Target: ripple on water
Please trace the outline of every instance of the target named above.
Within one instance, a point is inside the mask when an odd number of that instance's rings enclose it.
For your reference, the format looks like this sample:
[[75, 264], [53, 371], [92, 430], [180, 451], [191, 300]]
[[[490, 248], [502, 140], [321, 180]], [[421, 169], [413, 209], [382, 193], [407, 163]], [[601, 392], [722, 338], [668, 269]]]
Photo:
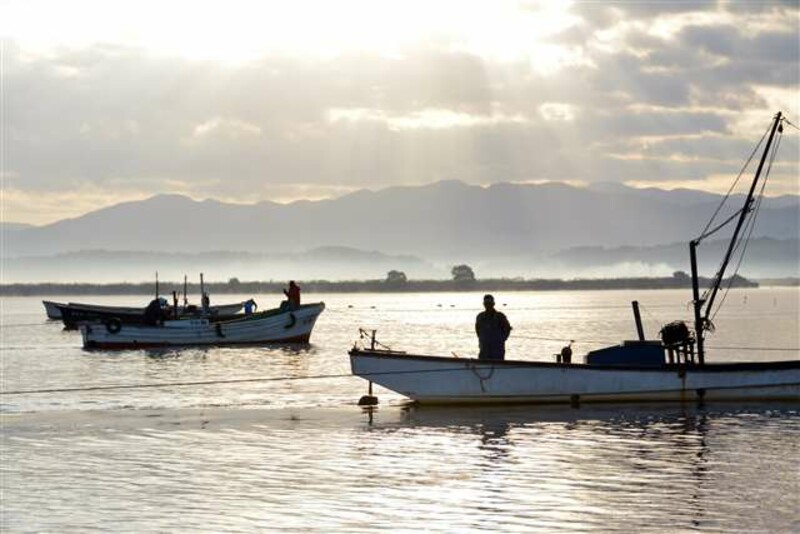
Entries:
[[[251, 531], [346, 532], [407, 531], [672, 532], [676, 531], [797, 532], [800, 506], [797, 469], [800, 443], [800, 416], [797, 405], [594, 407], [575, 409], [529, 407], [402, 409], [394, 405], [401, 397], [377, 388], [381, 406], [370, 419], [353, 404], [367, 387], [360, 379], [345, 377], [322, 380], [294, 380], [2, 398], [1, 531]], [[352, 345], [356, 326], [378, 327], [382, 342], [414, 352], [474, 354], [473, 321], [480, 295], [326, 296], [329, 308], [319, 321], [312, 346], [299, 351], [284, 348], [191, 350], [152, 354], [139, 351], [112, 353], [81, 351], [75, 333], [62, 332], [56, 324], [8, 329], [1, 357], [3, 390], [224, 380], [254, 377], [302, 378], [349, 373], [346, 349]], [[508, 349], [526, 359], [550, 359], [561, 342], [523, 338], [523, 333], [548, 338], [579, 339], [578, 351], [600, 331], [613, 338], [630, 337], [631, 321], [626, 315], [630, 294], [608, 292], [601, 294], [516, 294], [507, 299], [516, 335]], [[685, 312], [683, 293], [657, 292], [641, 298], [662, 316]], [[780, 298], [788, 312], [768, 320], [784, 326], [782, 344], [797, 344], [797, 299]], [[743, 342], [747, 327], [715, 333], [719, 346]], [[731, 319], [753, 318], [764, 309], [735, 311]], [[747, 310], [756, 309], [759, 299], [753, 296]], [[15, 318], [20, 324], [33, 322], [28, 316]]]

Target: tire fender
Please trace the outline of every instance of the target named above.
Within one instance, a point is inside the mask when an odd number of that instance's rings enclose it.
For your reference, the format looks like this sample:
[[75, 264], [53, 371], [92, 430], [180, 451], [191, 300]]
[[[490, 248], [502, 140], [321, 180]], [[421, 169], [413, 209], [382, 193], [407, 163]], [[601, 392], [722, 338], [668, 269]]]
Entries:
[[108, 320], [105, 324], [107, 331], [112, 334], [116, 334], [120, 331], [122, 327], [122, 321], [118, 318], [115, 317]]

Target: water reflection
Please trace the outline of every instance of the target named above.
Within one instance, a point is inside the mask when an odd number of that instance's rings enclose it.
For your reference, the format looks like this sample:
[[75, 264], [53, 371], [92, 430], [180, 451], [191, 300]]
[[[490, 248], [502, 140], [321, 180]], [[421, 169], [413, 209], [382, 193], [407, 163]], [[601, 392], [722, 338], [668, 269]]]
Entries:
[[[210, 355], [220, 352], [233, 351], [238, 354], [240, 347], [229, 347], [200, 346], [196, 347], [172, 347], [148, 348], [137, 350], [115, 351], [92, 351], [96, 353], [100, 353], [105, 356], [122, 355], [136, 355], [143, 354], [148, 358], [154, 359], [185, 358], [205, 359]], [[251, 347], [245, 347], [251, 352], [266, 354], [276, 354], [292, 356], [309, 356], [316, 353], [316, 346], [309, 344], [298, 344], [272, 344], [268, 346], [260, 345], [255, 345]]]
[[[784, 446], [796, 452], [799, 416], [796, 404], [754, 404], [750, 405], [656, 406], [607, 405], [587, 408], [498, 406], [478, 408], [406, 406], [395, 421], [383, 421], [380, 412], [371, 414], [371, 432], [419, 436], [418, 446], [427, 448], [432, 435], [459, 436], [459, 449], [468, 453], [458, 459], [471, 476], [482, 481], [480, 510], [487, 515], [507, 513], [508, 500], [536, 509], [535, 523], [546, 528], [565, 525], [598, 527], [612, 515], [629, 513], [643, 528], [672, 529], [681, 522], [685, 528], [719, 528], [729, 521], [723, 512], [736, 504], [729, 499], [740, 497], [728, 487], [720, 487], [721, 481], [729, 478], [728, 467], [720, 464], [720, 457], [759, 454], [754, 448], [767, 437], [788, 439]], [[438, 451], [439, 461], [448, 461], [449, 451]], [[777, 429], [794, 429], [786, 435]], [[649, 510], [644, 522], [643, 507]], [[767, 420], [778, 427], [763, 424]]]

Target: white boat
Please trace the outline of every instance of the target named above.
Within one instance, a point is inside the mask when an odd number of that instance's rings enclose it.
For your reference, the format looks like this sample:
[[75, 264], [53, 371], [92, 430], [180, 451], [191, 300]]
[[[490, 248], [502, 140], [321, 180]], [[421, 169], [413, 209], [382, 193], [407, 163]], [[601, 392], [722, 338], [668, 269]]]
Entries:
[[118, 320], [112, 319], [104, 322], [84, 323], [80, 326], [84, 348], [95, 349], [126, 349], [195, 346], [254, 345], [277, 343], [308, 343], [317, 318], [325, 308], [324, 302], [303, 305], [293, 310], [276, 309], [252, 314], [235, 320], [216, 322], [211, 322], [207, 319], [192, 319], [167, 321], [162, 325], [156, 326], [124, 324]]
[[65, 304], [52, 301], [42, 300], [43, 304], [45, 308], [48, 319], [58, 320], [62, 319], [61, 306], [65, 306]]
[[[579, 365], [571, 363], [571, 348], [562, 362], [500, 361], [405, 354], [401, 352], [377, 349], [373, 330], [369, 349], [357, 346], [349, 352], [352, 373], [369, 381], [379, 385], [422, 403], [594, 402], [615, 401], [800, 400], [800, 360], [744, 363], [705, 363], [705, 332], [713, 329], [710, 319], [714, 302], [723, 283], [724, 272], [736, 250], [745, 251], [738, 239], [753, 221], [757, 206], [754, 194], [776, 133], [782, 133], [782, 116], [779, 112], [775, 117], [744, 206], [721, 223], [713, 226], [719, 208], [700, 237], [690, 242], [694, 320], [693, 331], [686, 323], [678, 321], [665, 326], [661, 332], [661, 341], [645, 341], [636, 301], [633, 308], [640, 340], [590, 352]], [[736, 225], [721, 266], [707, 291], [701, 297], [697, 264], [697, 249], [703, 240], [734, 221]], [[373, 404], [378, 400], [370, 395], [362, 398], [363, 404]]]
[[573, 364], [508, 360], [498, 361], [416, 355], [380, 350], [353, 349], [350, 353], [352, 373], [420, 403], [431, 404], [554, 403], [651, 401], [800, 400], [800, 361], [749, 363], [708, 363], [701, 365], [676, 364], [659, 366]]

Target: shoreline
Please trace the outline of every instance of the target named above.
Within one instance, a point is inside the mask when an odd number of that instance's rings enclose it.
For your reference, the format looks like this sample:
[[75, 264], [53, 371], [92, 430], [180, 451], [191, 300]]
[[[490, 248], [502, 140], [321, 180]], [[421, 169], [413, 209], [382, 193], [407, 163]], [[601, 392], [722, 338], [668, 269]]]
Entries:
[[[393, 283], [382, 280], [369, 280], [353, 281], [297, 280], [305, 293], [390, 293], [531, 291], [609, 290], [632, 289], [638, 290], [659, 289], [691, 289], [691, 280], [681, 275], [669, 277], [650, 277], [564, 280], [560, 279], [491, 279], [468, 281], [440, 280], [411, 280], [401, 283]], [[143, 282], [137, 283], [120, 282], [116, 283], [22, 283], [0, 284], [0, 296], [102, 295], [152, 295], [155, 286], [153, 282]], [[205, 290], [212, 294], [250, 294], [279, 293], [287, 286], [285, 281], [240, 281], [233, 279], [228, 282], [208, 282], [204, 284]], [[761, 286], [800, 287], [800, 278], [788, 278], [754, 281], [737, 276], [733, 281], [732, 288], [756, 288]], [[160, 281], [159, 286], [161, 294], [168, 295], [174, 290], [181, 294], [184, 286], [182, 282]], [[197, 293], [201, 290], [199, 284], [191, 283], [186, 286], [188, 293]], [[700, 278], [700, 285], [705, 286], [710, 283], [710, 279]]]

